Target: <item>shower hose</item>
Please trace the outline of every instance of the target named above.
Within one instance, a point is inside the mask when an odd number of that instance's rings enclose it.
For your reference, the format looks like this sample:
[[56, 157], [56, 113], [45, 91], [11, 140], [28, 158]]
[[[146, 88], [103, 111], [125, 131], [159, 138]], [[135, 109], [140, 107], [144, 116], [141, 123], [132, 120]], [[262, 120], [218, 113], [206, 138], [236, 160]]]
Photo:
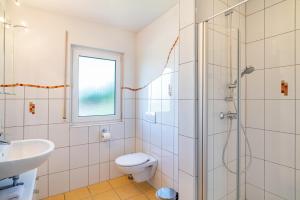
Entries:
[[[228, 164], [225, 159], [226, 149], [228, 149], [229, 142], [232, 132], [232, 126], [233, 120], [231, 117], [230, 120], [227, 132], [228, 134], [226, 140], [226, 142], [223, 149], [222, 156], [222, 161], [224, 166], [229, 172], [233, 174], [237, 174], [237, 172], [231, 169], [230, 168]], [[247, 146], [248, 146], [249, 156], [250, 156], [249, 161], [246, 166], [245, 170], [242, 170], [241, 173], [245, 173], [249, 168], [251, 166], [252, 160], [252, 152], [250, 143], [248, 137], [246, 133], [245, 128], [242, 123], [239, 122], [237, 123], [240, 123], [241, 128], [243, 133], [245, 137], [245, 141]], [[237, 113], [237, 110], [235, 102], [233, 101], [234, 108], [236, 113]], [[239, 157], [238, 160], [239, 162]]]

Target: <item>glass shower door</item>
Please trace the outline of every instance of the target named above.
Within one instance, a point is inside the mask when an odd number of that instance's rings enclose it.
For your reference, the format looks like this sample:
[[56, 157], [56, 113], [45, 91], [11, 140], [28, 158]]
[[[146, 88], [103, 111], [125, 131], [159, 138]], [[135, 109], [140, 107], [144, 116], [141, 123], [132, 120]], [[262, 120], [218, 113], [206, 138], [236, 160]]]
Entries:
[[244, 58], [245, 47], [244, 36], [244, 16], [239, 12], [239, 8], [235, 8], [216, 16], [201, 24], [199, 41], [202, 41], [199, 60], [203, 62], [200, 66], [200, 72], [199, 77], [202, 78], [200, 89], [203, 95], [202, 103], [203, 147], [203, 199], [214, 200], [218, 200], [245, 199], [245, 170], [247, 162], [245, 159], [245, 137], [242, 130], [242, 126], [244, 118], [241, 113], [243, 106], [242, 98], [244, 85], [240, 76], [242, 67], [245, 63]]

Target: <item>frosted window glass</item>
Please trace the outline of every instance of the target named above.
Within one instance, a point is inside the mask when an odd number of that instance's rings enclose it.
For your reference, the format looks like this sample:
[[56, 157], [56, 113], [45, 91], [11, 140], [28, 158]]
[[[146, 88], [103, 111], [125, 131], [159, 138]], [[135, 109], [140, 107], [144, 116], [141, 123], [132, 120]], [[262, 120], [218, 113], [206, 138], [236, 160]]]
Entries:
[[79, 103], [78, 107], [80, 117], [93, 116], [98, 116], [115, 115], [116, 111], [115, 107], [116, 97], [116, 61], [98, 58], [79, 56]]

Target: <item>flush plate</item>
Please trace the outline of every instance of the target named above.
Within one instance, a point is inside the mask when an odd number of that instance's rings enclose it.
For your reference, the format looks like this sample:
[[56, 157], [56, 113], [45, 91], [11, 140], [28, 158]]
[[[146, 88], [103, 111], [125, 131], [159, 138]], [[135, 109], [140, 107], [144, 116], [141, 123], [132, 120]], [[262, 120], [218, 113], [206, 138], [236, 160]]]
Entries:
[[149, 122], [154, 123], [156, 123], [156, 112], [146, 112], [144, 116], [144, 119]]

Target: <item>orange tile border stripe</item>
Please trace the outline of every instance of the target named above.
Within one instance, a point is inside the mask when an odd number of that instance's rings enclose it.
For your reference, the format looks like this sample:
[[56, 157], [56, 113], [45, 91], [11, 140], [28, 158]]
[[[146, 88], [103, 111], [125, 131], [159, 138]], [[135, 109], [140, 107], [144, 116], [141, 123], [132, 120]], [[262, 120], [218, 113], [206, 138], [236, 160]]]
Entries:
[[[179, 40], [179, 36], [178, 35], [172, 46], [170, 50], [169, 51], [168, 56], [166, 60], [166, 62], [164, 66], [164, 70], [166, 68], [169, 62], [171, 54]], [[135, 92], [143, 89], [150, 85], [150, 83], [153, 81], [151, 81], [142, 87], [136, 88], [126, 87], [122, 87], [122, 89], [133, 91]]]
[[[70, 87], [70, 85], [56, 85], [52, 86], [46, 85], [38, 85], [30, 84], [20, 83], [16, 83], [14, 84], [0, 84], [0, 87], [4, 88], [13, 87], [30, 87], [37, 88], [54, 89], [61, 88]], [[166, 68], [169, 62], [171, 54], [179, 40], [179, 35], [174, 42], [168, 54], [168, 55], [164, 68]], [[150, 84], [152, 81], [142, 87], [136, 88], [127, 87], [123, 86], [121, 89], [123, 90], [138, 91], [143, 89], [150, 85]]]
[[71, 87], [68, 85], [57, 85], [53, 86], [41, 85], [28, 84], [20, 83], [16, 83], [14, 84], [0, 84], [0, 87], [8, 88], [9, 87], [23, 87], [21, 86], [26, 87], [41, 88], [50, 89], [54, 89], [58, 88]]

